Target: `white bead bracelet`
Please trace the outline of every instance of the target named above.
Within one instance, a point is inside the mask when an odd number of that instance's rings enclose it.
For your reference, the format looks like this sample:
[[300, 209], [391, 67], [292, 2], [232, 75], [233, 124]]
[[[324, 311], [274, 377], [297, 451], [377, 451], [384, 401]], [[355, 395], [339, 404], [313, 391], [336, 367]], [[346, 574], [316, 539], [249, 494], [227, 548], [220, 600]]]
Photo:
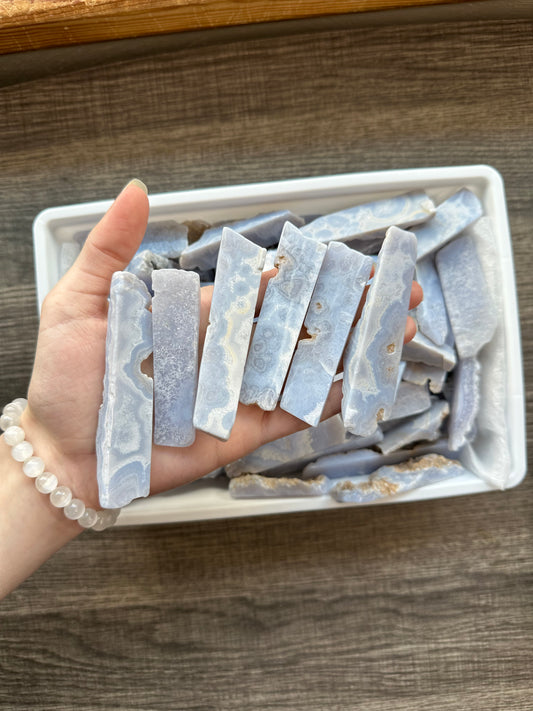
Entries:
[[85, 506], [84, 502], [79, 499], [73, 497], [71, 490], [66, 486], [59, 485], [57, 477], [50, 472], [46, 471], [44, 462], [39, 456], [33, 456], [33, 447], [25, 438], [25, 432], [19, 425], [21, 417], [28, 401], [24, 398], [18, 398], [6, 405], [0, 417], [0, 429], [4, 431], [4, 440], [11, 448], [11, 455], [13, 459], [22, 463], [22, 469], [25, 475], [35, 480], [35, 485], [38, 491], [50, 496], [50, 502], [57, 508], [62, 508], [67, 519], [76, 520], [82, 528], [90, 528], [96, 531], [101, 531], [115, 524], [121, 509], [106, 509], [98, 511]]

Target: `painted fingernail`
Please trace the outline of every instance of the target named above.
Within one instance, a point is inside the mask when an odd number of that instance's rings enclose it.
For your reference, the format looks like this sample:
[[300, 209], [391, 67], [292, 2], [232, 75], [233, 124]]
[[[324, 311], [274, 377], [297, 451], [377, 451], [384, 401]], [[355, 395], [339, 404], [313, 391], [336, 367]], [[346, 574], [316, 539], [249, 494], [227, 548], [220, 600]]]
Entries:
[[135, 178], [131, 180], [130, 180], [123, 189], [123, 191], [129, 187], [129, 186], [134, 185], [136, 186], [145, 192], [145, 194], [148, 194], [148, 190], [145, 184], [140, 180], [136, 178]]

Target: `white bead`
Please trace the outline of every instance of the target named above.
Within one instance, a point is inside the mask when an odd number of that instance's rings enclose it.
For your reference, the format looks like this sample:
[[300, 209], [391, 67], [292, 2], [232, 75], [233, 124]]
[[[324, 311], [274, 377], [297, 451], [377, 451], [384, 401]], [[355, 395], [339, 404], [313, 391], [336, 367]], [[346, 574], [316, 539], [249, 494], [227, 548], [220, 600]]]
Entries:
[[2, 414], [0, 417], [0, 429], [5, 430], [12, 426], [18, 425], [20, 418], [18, 417], [14, 417], [10, 415], [6, 414]]
[[8, 427], [4, 433], [4, 439], [7, 445], [11, 446], [11, 447], [25, 440], [25, 435], [24, 431], [21, 427], [13, 425], [13, 426]]
[[64, 513], [67, 518], [73, 520], [78, 520], [83, 514], [85, 510], [85, 506], [84, 502], [77, 498], [73, 498], [64, 508]]
[[50, 500], [53, 505], [58, 508], [62, 508], [69, 504], [72, 499], [72, 492], [68, 487], [64, 486], [59, 486], [52, 491], [50, 495]]
[[10, 403], [5, 405], [3, 409], [2, 414], [12, 416], [10, 417], [18, 418], [22, 415], [23, 409], [18, 404], [14, 403]]
[[25, 440], [12, 447], [11, 451], [11, 455], [14, 460], [21, 462], [25, 461], [32, 456], [33, 452], [33, 446]]
[[113, 511], [109, 510], [102, 510], [97, 513], [97, 520], [95, 524], [93, 524], [93, 530], [98, 531], [102, 531], [110, 526], [114, 524], [116, 519]]
[[25, 461], [22, 468], [25, 475], [31, 478], [35, 478], [44, 472], [45, 466], [44, 461], [40, 457], [32, 456]]
[[58, 480], [56, 476], [50, 472], [44, 472], [35, 478], [35, 485], [37, 489], [40, 493], [47, 494], [51, 493], [56, 488], [58, 484]]
[[28, 403], [27, 399], [25, 398], [16, 398], [13, 402], [12, 404], [19, 405], [22, 412], [27, 407]]
[[84, 528], [89, 528], [95, 524], [98, 518], [97, 513], [94, 509], [90, 508], [85, 508], [84, 512], [78, 520], [78, 523]]

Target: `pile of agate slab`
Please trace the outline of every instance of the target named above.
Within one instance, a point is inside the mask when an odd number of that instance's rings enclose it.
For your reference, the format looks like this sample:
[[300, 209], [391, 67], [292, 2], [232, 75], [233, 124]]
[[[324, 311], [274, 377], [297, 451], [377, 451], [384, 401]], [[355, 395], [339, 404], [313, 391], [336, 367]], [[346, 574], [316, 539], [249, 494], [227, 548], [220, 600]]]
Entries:
[[[477, 472], [474, 449], [464, 445], [481, 435], [493, 443], [499, 473], [508, 470], [506, 432], [500, 416], [505, 397], [501, 360], [503, 349], [495, 242], [478, 196], [464, 187], [436, 205], [425, 192], [413, 192], [319, 216], [301, 217], [286, 210], [215, 226], [197, 221], [181, 224], [170, 221], [150, 224], [141, 247], [126, 271], [113, 275], [110, 295], [103, 402], [99, 415], [97, 446], [100, 500], [102, 507], [117, 508], [149, 493], [152, 444], [185, 448], [194, 442], [197, 429], [226, 441], [232, 432], [239, 402], [269, 411], [279, 406], [310, 427], [264, 446], [213, 475], [228, 476], [230, 494], [237, 498], [272, 496], [332, 496], [338, 501], [369, 502], [465, 474], [466, 468]], [[200, 287], [213, 282], [213, 293], [205, 341], [200, 349]], [[334, 381], [342, 378], [342, 413], [321, 422], [327, 397]], [[259, 314], [255, 315], [262, 272], [275, 266], [279, 271], [268, 282]], [[413, 277], [421, 284], [425, 297], [416, 310], [408, 312]], [[407, 314], [414, 316], [419, 330], [410, 344], [402, 345]], [[482, 379], [479, 357], [490, 342], [492, 357], [482, 359], [490, 373]], [[144, 373], [141, 365], [153, 352], [153, 378]], [[366, 286], [368, 290], [359, 320], [353, 324]], [[503, 487], [506, 481], [490, 476], [491, 484]], [[65, 266], [74, 255], [65, 254]]]

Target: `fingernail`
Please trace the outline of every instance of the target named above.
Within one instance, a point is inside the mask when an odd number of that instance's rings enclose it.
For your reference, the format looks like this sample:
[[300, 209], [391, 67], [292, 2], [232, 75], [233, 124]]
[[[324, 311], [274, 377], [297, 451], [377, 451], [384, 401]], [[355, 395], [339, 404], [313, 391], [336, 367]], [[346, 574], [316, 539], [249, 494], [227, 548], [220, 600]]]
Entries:
[[145, 184], [140, 180], [136, 178], [135, 178], [131, 180], [130, 180], [123, 189], [123, 191], [127, 189], [129, 186], [134, 185], [136, 186], [145, 192], [145, 194], [148, 194], [148, 190]]

